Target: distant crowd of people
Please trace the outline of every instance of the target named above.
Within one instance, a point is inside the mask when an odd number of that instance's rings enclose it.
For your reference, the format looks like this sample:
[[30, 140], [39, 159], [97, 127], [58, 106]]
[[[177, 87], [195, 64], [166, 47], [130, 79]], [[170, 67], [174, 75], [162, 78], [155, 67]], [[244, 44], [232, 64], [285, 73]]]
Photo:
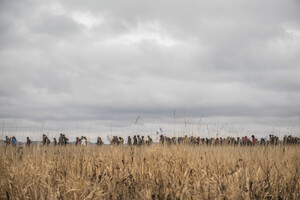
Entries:
[[195, 136], [188, 137], [187, 135], [184, 137], [172, 137], [172, 138], [161, 135], [160, 138], [160, 143], [163, 144], [169, 144], [167, 145], [176, 144], [183, 144], [204, 145], [210, 146], [215, 145], [234, 145], [245, 146], [266, 145], [281, 145], [279, 144], [285, 145], [300, 144], [300, 139], [299, 137], [295, 137], [291, 135], [287, 136], [284, 136], [283, 140], [281, 141], [280, 141], [278, 136], [273, 135], [269, 135], [269, 140], [262, 138], [261, 137], [259, 141], [253, 134], [250, 139], [246, 136], [242, 137], [231, 137], [221, 138], [223, 137], [217, 138], [207, 138], [193, 137]]
[[[127, 143], [127, 145], [136, 145], [138, 146], [147, 144], [145, 145], [151, 145], [153, 142], [152, 138], [148, 135], [146, 140], [144, 136], [136, 135], [134, 135], [132, 139], [131, 136], [128, 136]], [[121, 137], [113, 136], [113, 138], [110, 143], [112, 145], [123, 145], [124, 143], [124, 139]]]
[[[188, 137], [186, 134], [184, 137], [168, 137], [160, 134], [159, 144], [164, 145], [176, 145], [180, 144], [197, 145], [204, 145], [208, 146], [221, 145], [248, 146], [265, 145], [293, 145], [300, 144], [300, 137], [296, 137], [291, 135], [287, 136], [284, 136], [283, 140], [279, 140], [279, 137], [274, 135], [269, 135], [269, 139], [262, 138], [261, 137], [259, 141], [253, 134], [250, 139], [246, 136], [242, 137], [228, 137], [224, 138], [220, 137], [212, 138], [203, 138], [192, 136]], [[122, 137], [114, 136], [110, 141], [110, 145], [123, 145], [123, 144], [140, 146], [143, 145], [149, 145], [153, 144], [153, 139], [148, 135], [146, 139], [144, 136], [137, 135], [132, 136], [134, 137], [128, 136], [127, 144]], [[52, 142], [54, 146], [58, 145], [65, 146], [69, 143], [69, 139], [65, 135], [61, 133], [57, 142], [56, 138], [54, 137]], [[84, 136], [76, 137], [75, 146], [88, 146], [88, 139]], [[17, 140], [15, 136], [11, 137], [6, 136], [5, 144], [15, 146], [17, 145]], [[50, 140], [46, 134], [42, 134], [42, 145], [47, 146], [51, 144]], [[98, 137], [95, 145], [100, 146], [104, 144], [101, 137]], [[31, 139], [27, 136], [26, 146], [29, 147], [32, 143]]]
[[[61, 133], [59, 137], [58, 144], [56, 139], [54, 136], [53, 140], [53, 144], [56, 145], [67, 145], [69, 140], [66, 136], [64, 136], [66, 135]], [[51, 142], [47, 135], [45, 134], [43, 134], [42, 139], [43, 137], [42, 142], [43, 146], [48, 146]], [[28, 145], [28, 140], [30, 140], [28, 136], [27, 139], [26, 145], [27, 143]]]

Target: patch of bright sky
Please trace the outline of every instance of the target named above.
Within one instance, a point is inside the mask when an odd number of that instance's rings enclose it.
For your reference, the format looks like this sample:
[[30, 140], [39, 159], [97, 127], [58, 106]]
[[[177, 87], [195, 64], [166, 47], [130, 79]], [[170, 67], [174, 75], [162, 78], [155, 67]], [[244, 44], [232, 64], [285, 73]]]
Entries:
[[98, 16], [95, 16], [93, 15], [89, 12], [72, 12], [71, 15], [72, 18], [78, 23], [85, 26], [90, 29], [104, 22], [104, 19]]
[[[139, 23], [136, 27], [132, 28], [129, 32], [123, 34], [118, 37], [111, 38], [104, 42], [107, 44], [117, 44], [126, 45], [137, 44], [141, 42], [148, 42], [156, 44], [160, 46], [171, 47], [179, 43], [179, 41], [171, 37], [163, 27], [157, 22], [149, 22], [147, 23]], [[56, 2], [50, 4], [46, 9], [50, 8], [50, 12], [54, 15], [69, 15], [73, 20], [82, 25], [83, 25], [89, 29], [95, 28], [94, 27], [104, 23], [104, 18], [100, 16], [96, 16], [89, 12], [84, 12], [74, 11], [70, 12], [63, 7], [60, 3]]]
[[54, 15], [69, 15], [73, 20], [82, 25], [90, 29], [102, 23], [103, 23], [104, 19], [100, 16], [96, 16], [87, 11], [85, 12], [74, 11], [70, 12], [65, 9], [60, 3], [56, 2], [53, 3], [49, 5], [50, 6], [44, 9], [50, 9], [50, 12]]
[[300, 37], [300, 29], [298, 29], [286, 28], [286, 33], [287, 33], [293, 36], [294, 37]]
[[149, 23], [138, 24], [138, 26], [132, 29], [128, 32], [120, 36], [107, 41], [106, 43], [113, 44], [120, 44], [129, 45], [138, 43], [143, 42], [149, 42], [154, 43], [161, 46], [170, 47], [175, 45], [179, 43], [179, 42], [170, 36], [163, 28], [159, 23], [155, 22], [147, 22]]

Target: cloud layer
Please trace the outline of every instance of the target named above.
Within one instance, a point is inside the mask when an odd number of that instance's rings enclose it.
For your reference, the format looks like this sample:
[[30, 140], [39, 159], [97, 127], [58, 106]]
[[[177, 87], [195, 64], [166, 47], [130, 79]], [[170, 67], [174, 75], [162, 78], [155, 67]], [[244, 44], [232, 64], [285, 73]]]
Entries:
[[17, 120], [17, 126], [22, 131], [25, 123], [40, 127], [43, 121], [53, 130], [60, 130], [65, 125], [71, 131], [75, 123], [83, 127], [83, 131], [88, 132], [90, 124], [94, 124], [94, 131], [104, 135], [113, 127], [118, 127], [120, 131], [131, 131], [130, 125], [138, 115], [144, 116], [139, 129], [151, 131], [165, 123], [171, 125], [173, 109], [177, 111], [177, 123], [182, 123], [185, 116], [189, 117], [196, 122], [202, 115], [210, 123], [217, 120], [223, 123], [237, 123], [247, 127], [251, 125], [258, 132], [266, 131], [259, 125], [270, 126], [295, 127], [299, 131], [300, 99], [300, 11], [300, 1], [259, 0], [203, 1], [190, 0], [186, 1], [153, 1], [145, 2], [134, 0], [124, 2], [116, 1], [15, 1], [3, 0], [0, 4], [0, 118], [10, 126]]

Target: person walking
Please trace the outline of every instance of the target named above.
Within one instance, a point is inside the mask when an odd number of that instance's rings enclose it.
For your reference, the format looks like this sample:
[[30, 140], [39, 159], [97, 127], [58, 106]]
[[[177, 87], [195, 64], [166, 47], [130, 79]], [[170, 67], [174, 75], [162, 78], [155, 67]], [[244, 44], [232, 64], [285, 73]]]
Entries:
[[11, 137], [10, 139], [7, 135], [6, 138], [5, 142], [6, 146], [10, 145], [11, 143]]
[[99, 146], [103, 145], [103, 142], [101, 137], [98, 137], [97, 140], [97, 145]]
[[128, 135], [128, 139], [127, 143], [128, 145], [132, 145], [131, 137], [129, 136]]
[[137, 145], [137, 139], [136, 135], [134, 135], [133, 140], [133, 145]]
[[29, 146], [33, 143], [32, 142], [29, 137], [27, 137], [26, 146], [27, 147], [31, 147]]
[[14, 135], [12, 138], [12, 145], [15, 146], [17, 145], [17, 141]]
[[82, 136], [81, 139], [81, 145], [83, 146], [87, 146], [87, 138], [84, 136]]

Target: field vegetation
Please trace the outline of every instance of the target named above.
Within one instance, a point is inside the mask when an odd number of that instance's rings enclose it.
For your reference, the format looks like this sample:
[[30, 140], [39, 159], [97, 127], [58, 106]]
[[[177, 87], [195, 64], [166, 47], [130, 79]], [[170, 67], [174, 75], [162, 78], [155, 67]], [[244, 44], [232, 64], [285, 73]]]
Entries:
[[157, 145], [137, 147], [125, 146], [95, 146], [80, 147], [70, 146], [50, 147], [34, 146], [29, 148], [9, 147], [0, 146], [0, 199], [300, 199], [300, 146], [270, 146], [244, 147], [222, 146], [213, 147], [199, 146], [163, 146]]

